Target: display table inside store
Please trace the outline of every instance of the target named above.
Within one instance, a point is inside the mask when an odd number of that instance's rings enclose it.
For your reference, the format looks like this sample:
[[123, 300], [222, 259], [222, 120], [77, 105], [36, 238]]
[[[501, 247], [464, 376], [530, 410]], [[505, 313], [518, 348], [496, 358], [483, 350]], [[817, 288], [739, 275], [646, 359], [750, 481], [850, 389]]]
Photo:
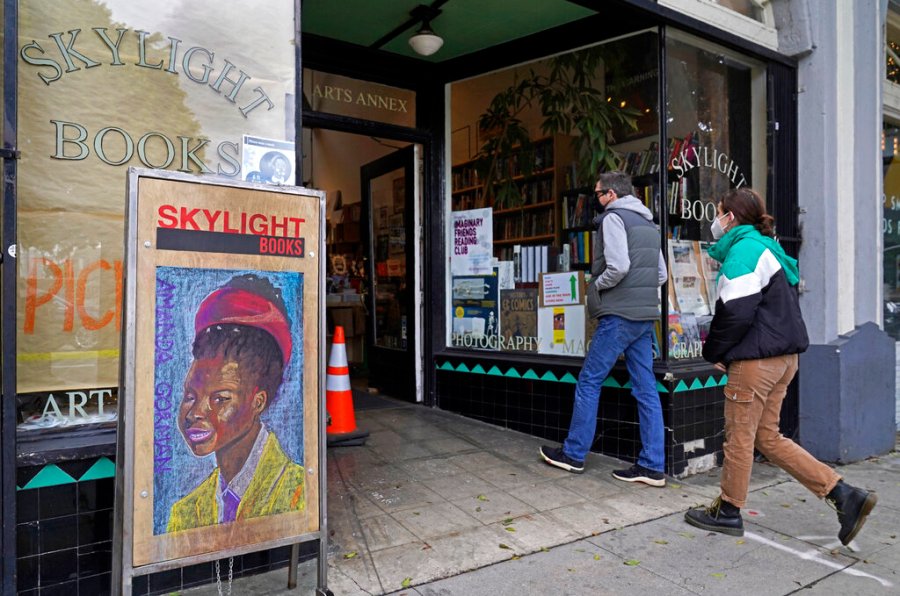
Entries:
[[[365, 360], [366, 308], [362, 300], [363, 296], [359, 294], [347, 294], [345, 295], [328, 295], [326, 302], [326, 318], [328, 333], [329, 355], [331, 347], [332, 339], [335, 326], [342, 326], [344, 330], [348, 363], [358, 365], [363, 364]], [[335, 296], [342, 300], [334, 300]]]

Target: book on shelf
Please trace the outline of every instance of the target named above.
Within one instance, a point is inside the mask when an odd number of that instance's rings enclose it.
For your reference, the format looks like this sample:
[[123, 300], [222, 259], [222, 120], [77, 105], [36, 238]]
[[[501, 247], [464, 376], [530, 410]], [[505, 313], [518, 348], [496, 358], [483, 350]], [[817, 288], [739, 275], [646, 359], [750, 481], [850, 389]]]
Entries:
[[516, 280], [521, 283], [537, 283], [540, 277], [540, 274], [555, 271], [558, 263], [558, 250], [555, 246], [547, 245], [517, 245], [513, 247], [515, 263], [515, 255], [519, 255], [520, 262], [521, 264], [519, 268], [520, 273]]
[[681, 216], [682, 207], [684, 198], [688, 196], [689, 181], [686, 177], [682, 177], [669, 183], [667, 193], [668, 214], [672, 215]]
[[453, 167], [451, 177], [453, 191], [474, 187], [480, 185], [480, 177], [477, 169], [473, 163]]
[[[508, 249], [512, 251], [511, 259], [512, 258], [514, 273], [514, 283], [520, 283], [522, 279], [522, 262], [521, 245], [516, 245]], [[502, 255], [500, 259], [505, 259]]]
[[667, 150], [668, 148], [667, 170], [673, 170], [676, 163], [693, 162], [696, 156], [696, 151], [699, 146], [699, 136], [693, 131], [683, 138], [669, 138]]
[[502, 261], [494, 258], [493, 265], [495, 274], [498, 280], [498, 287], [500, 290], [509, 289], [513, 289], [515, 286], [514, 269], [514, 261]]
[[522, 270], [521, 283], [530, 283], [533, 273], [532, 255], [533, 253], [528, 246], [521, 246], [522, 256]]
[[632, 176], [639, 176], [659, 172], [659, 142], [653, 141], [646, 150], [641, 151], [627, 152], [622, 154], [618, 168]]
[[568, 242], [570, 246], [572, 264], [590, 264], [593, 259], [593, 248], [596, 242], [596, 231], [576, 231], [568, 233]]
[[593, 196], [587, 193], [578, 192], [577, 195], [573, 194], [564, 195], [562, 201], [562, 209], [561, 213], [563, 222], [563, 228], [573, 228], [590, 226], [594, 215], [594, 211], [591, 201]]

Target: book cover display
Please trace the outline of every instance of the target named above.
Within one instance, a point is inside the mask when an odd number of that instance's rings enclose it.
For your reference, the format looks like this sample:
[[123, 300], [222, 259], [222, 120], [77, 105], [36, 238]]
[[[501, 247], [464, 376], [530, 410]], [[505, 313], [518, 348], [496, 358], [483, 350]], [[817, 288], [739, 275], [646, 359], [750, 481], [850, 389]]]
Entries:
[[697, 358], [702, 355], [702, 344], [700, 340], [700, 331], [698, 325], [697, 317], [691, 313], [673, 313], [668, 316], [668, 356], [674, 359]]
[[537, 319], [538, 331], [538, 353], [549, 354], [573, 356], [585, 356], [585, 306], [580, 304], [571, 306], [562, 306], [542, 307], [538, 309]]
[[530, 288], [526, 289], [500, 289], [500, 325], [503, 347], [508, 350], [531, 352], [536, 352], [538, 344], [537, 329], [537, 313], [538, 293], [537, 289]]
[[450, 318], [452, 322], [451, 333], [452, 346], [495, 350], [499, 350], [500, 322], [498, 307], [498, 276], [493, 274], [482, 276], [457, 276], [452, 278], [452, 298]]

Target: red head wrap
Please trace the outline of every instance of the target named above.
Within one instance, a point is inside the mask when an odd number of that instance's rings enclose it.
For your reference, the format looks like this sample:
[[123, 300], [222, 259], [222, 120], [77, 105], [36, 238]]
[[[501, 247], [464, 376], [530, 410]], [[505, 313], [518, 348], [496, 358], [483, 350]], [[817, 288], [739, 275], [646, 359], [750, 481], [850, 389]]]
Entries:
[[267, 332], [271, 335], [281, 350], [284, 365], [286, 368], [291, 356], [292, 344], [289, 324], [284, 314], [271, 301], [256, 293], [238, 288], [226, 287], [216, 290], [204, 299], [197, 311], [195, 319], [195, 335], [212, 325], [223, 324], [245, 325], [258, 328]]

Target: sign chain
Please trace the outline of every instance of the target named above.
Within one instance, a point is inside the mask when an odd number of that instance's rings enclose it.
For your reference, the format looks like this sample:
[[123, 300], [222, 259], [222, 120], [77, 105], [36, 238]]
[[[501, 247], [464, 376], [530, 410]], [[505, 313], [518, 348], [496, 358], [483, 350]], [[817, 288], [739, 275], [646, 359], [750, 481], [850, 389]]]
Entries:
[[[233, 580], [233, 569], [234, 557], [229, 557], [228, 582], [227, 596], [232, 596]], [[223, 591], [220, 572], [220, 561], [216, 559], [215, 566], [217, 585], [217, 589], [219, 596], [223, 596]]]

